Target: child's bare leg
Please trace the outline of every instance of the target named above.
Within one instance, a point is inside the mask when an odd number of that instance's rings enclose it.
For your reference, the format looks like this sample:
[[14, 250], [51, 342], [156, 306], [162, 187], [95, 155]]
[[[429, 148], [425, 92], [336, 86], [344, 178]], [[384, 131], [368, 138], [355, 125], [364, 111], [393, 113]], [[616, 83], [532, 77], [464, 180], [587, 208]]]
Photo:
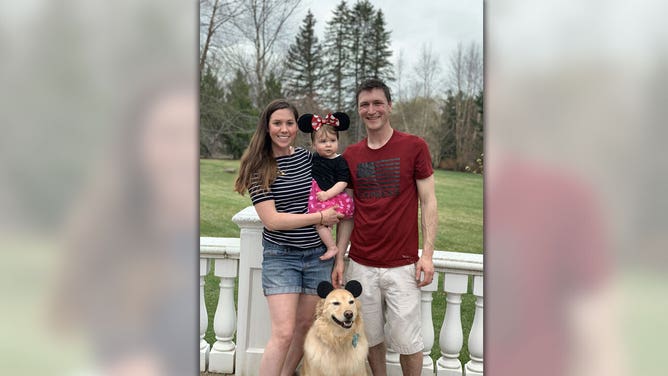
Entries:
[[328, 227], [323, 225], [316, 225], [316, 229], [327, 250], [320, 258], [322, 260], [326, 260], [334, 257], [338, 254], [338, 249], [335, 241], [332, 234], [332, 230]]

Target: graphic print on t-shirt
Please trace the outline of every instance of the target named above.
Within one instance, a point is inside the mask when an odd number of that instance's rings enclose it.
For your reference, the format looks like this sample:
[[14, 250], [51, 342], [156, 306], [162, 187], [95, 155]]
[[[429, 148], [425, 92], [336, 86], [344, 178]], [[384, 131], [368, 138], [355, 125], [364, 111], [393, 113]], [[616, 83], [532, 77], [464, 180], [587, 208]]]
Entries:
[[362, 162], [357, 165], [357, 180], [355, 184], [355, 188], [359, 197], [364, 199], [373, 198], [381, 198], [398, 196], [400, 191], [399, 181], [400, 175], [400, 158], [393, 158], [383, 160], [368, 162]]

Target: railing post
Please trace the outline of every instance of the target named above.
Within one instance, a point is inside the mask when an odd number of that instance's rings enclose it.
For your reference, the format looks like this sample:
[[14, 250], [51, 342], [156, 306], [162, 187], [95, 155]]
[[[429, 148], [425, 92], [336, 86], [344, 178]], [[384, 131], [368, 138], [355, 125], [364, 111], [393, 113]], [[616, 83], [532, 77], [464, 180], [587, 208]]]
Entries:
[[209, 356], [209, 371], [221, 373], [234, 373], [236, 346], [233, 340], [236, 329], [236, 312], [234, 298], [234, 291], [235, 279], [237, 275], [237, 269], [238, 261], [234, 259], [216, 259], [214, 266], [214, 274], [220, 278], [220, 290], [218, 303], [214, 319], [214, 329], [216, 340], [211, 349]]
[[[434, 343], [435, 334], [434, 333], [431, 304], [433, 299], [432, 293], [438, 289], [438, 273], [434, 273], [433, 281], [428, 285], [421, 288], [421, 318], [423, 341], [424, 345], [423, 354], [423, 364], [422, 375], [426, 376], [434, 374], [434, 364], [430, 354]], [[400, 361], [400, 355], [388, 346], [386, 358], [387, 375], [392, 376], [396, 375], [401, 376], [402, 372]]]
[[437, 362], [437, 375], [442, 376], [461, 376], [463, 371], [461, 362], [458, 358], [463, 344], [463, 333], [461, 319], [461, 304], [462, 300], [461, 295], [467, 292], [468, 276], [464, 274], [445, 273], [444, 280], [444, 290], [447, 294], [446, 299], [447, 304], [444, 321], [440, 333], [439, 340], [441, 351], [441, 356]]
[[208, 265], [209, 267], [208, 259], [204, 258], [200, 258], [200, 293], [199, 291], [200, 299], [200, 321], [199, 325], [200, 333], [200, 342], [199, 346], [200, 354], [200, 372], [206, 371], [210, 347], [204, 338], [206, 332], [208, 327], [208, 316], [205, 303], [204, 294], [204, 278], [208, 272]]
[[421, 316], [423, 340], [424, 345], [423, 354], [423, 364], [422, 375], [434, 375], [434, 363], [431, 357], [431, 353], [434, 343], [435, 335], [433, 325], [432, 308], [433, 294], [438, 288], [439, 273], [435, 272], [433, 278], [432, 282], [428, 285], [421, 288]]
[[[400, 355], [388, 346], [386, 354], [386, 366], [387, 376], [402, 376], [402, 371], [400, 361]], [[386, 337], [385, 345], [389, 343]], [[386, 332], [387, 334], [387, 329]]]
[[470, 361], [466, 363], [465, 370], [465, 375], [470, 376], [483, 376], [483, 290], [483, 276], [475, 276], [473, 284], [473, 295], [476, 296], [474, 319], [470, 333], [468, 342]]
[[232, 219], [240, 228], [239, 286], [238, 291], [238, 307], [239, 311], [238, 322], [236, 364], [235, 373], [239, 375], [250, 376], [258, 375], [261, 358], [264, 351], [264, 347], [269, 339], [271, 330], [268, 306], [262, 290], [262, 260], [263, 256], [262, 237], [263, 226], [253, 206], [249, 206], [236, 214]]

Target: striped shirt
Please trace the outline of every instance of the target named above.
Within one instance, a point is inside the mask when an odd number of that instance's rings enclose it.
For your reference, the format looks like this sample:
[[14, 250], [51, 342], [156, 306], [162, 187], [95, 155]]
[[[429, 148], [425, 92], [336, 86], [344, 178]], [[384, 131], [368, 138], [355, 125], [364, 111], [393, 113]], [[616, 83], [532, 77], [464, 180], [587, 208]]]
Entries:
[[[269, 200], [274, 200], [276, 211], [282, 213], [306, 214], [312, 178], [311, 172], [313, 155], [304, 148], [296, 147], [293, 154], [276, 158], [279, 171], [278, 177], [270, 187], [270, 191], [265, 191], [256, 183], [252, 183], [249, 192], [253, 205]], [[263, 239], [271, 243], [298, 248], [313, 248], [321, 245], [321, 240], [313, 225], [295, 229], [271, 231], [265, 227], [263, 231]]]

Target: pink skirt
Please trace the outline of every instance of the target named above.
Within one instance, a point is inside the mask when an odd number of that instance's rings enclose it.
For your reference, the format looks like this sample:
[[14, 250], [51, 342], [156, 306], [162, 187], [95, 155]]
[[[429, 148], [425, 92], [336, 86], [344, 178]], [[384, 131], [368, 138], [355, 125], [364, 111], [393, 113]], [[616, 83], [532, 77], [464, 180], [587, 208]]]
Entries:
[[308, 212], [311, 213], [318, 212], [336, 205], [338, 206], [337, 211], [345, 216], [345, 218], [351, 218], [354, 212], [354, 203], [351, 197], [345, 192], [343, 192], [328, 200], [324, 201], [318, 201], [316, 194], [321, 191], [322, 191], [315, 180], [313, 178], [308, 203]]

